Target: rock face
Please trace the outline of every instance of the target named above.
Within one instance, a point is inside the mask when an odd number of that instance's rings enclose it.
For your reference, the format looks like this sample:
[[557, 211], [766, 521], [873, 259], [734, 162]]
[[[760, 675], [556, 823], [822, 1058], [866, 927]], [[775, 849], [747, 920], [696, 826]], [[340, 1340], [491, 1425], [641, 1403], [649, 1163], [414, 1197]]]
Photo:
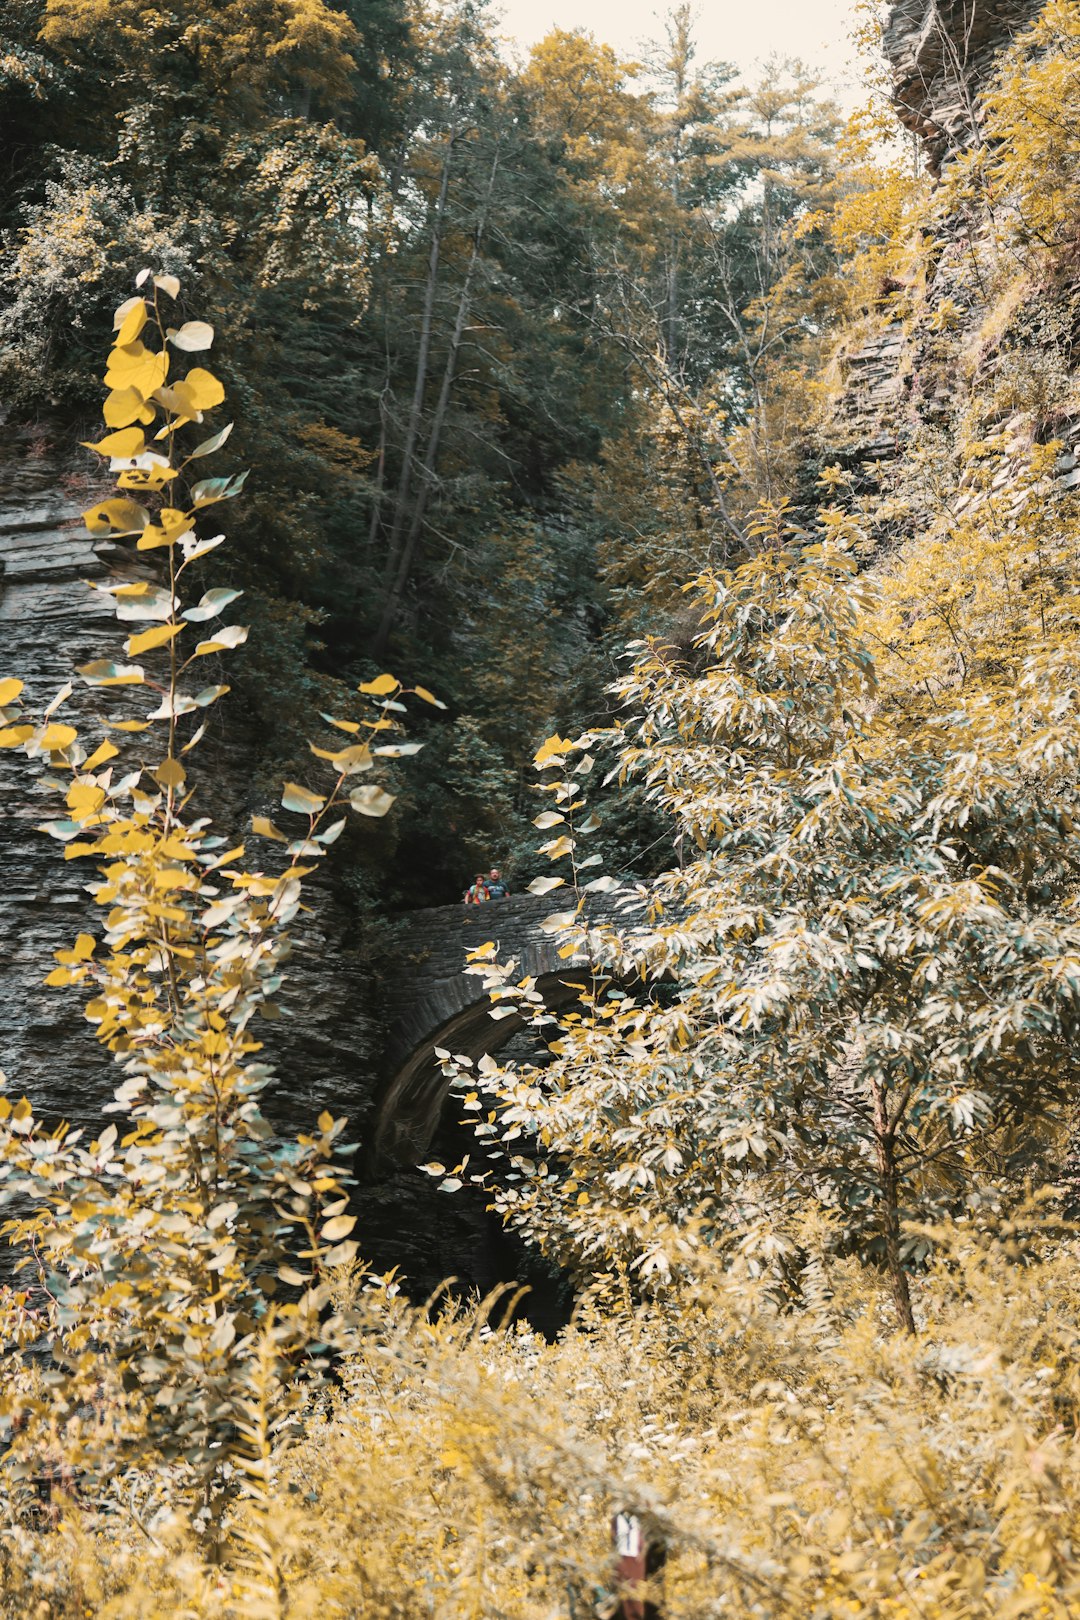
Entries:
[[[384, 1087], [442, 1024], [447, 995], [456, 1007], [482, 1000], [479, 981], [463, 979], [465, 949], [491, 936], [493, 916], [456, 907], [415, 915], [399, 928], [378, 985], [361, 947], [357, 919], [334, 891], [331, 865], [308, 883], [310, 913], [293, 928], [294, 947], [282, 1021], [267, 1028], [266, 1045], [280, 1080], [264, 1100], [266, 1111], [284, 1131], [304, 1130], [323, 1108], [350, 1116], [350, 1138], [368, 1142]], [[78, 993], [43, 986], [56, 950], [69, 947], [78, 931], [96, 929], [85, 864], [64, 862], [61, 845], [35, 829], [55, 808], [35, 793], [33, 775], [20, 751], [1, 751], [0, 760], [0, 1066], [15, 1097], [26, 1093], [44, 1119], [97, 1129], [117, 1078], [110, 1059], [92, 1037]], [[122, 632], [106, 599], [87, 584], [117, 574], [129, 579], [142, 561], [87, 536], [80, 513], [110, 491], [73, 472], [76, 434], [70, 425], [7, 426], [0, 456], [0, 675], [24, 679], [29, 710], [38, 712], [64, 688], [77, 664], [117, 655]], [[398, 1267], [413, 1292], [423, 1298], [449, 1276], [480, 1293], [522, 1276], [536, 1285], [529, 1313], [538, 1326], [553, 1327], [565, 1318], [565, 1290], [487, 1213], [483, 1194], [441, 1195], [407, 1150], [398, 1162], [374, 1174], [367, 1154], [353, 1198], [364, 1255], [380, 1270]], [[252, 774], [245, 727], [227, 703], [215, 711], [221, 729], [199, 752], [213, 801], [206, 806], [224, 830], [243, 827], [252, 807], [245, 787]], [[527, 899], [508, 903], [499, 916], [505, 944], [533, 962], [549, 903]], [[442, 1121], [437, 1101], [415, 1146], [454, 1159], [469, 1150], [452, 1117]], [[85, 721], [96, 713], [104, 695], [77, 683], [61, 714]], [[0, 1280], [11, 1271], [12, 1256], [0, 1250]], [[387, 1047], [381, 1027], [394, 1021], [397, 1033]], [[480, 1009], [485, 1035], [497, 1029]], [[394, 1120], [393, 1102], [382, 1116]]]
[[[95, 1119], [108, 1088], [109, 1066], [90, 1035], [77, 1000], [42, 987], [56, 950], [68, 945], [90, 916], [83, 871], [63, 860], [59, 845], [34, 829], [47, 811], [34, 793], [23, 755], [0, 752], [0, 851], [4, 878], [0, 887], [0, 1065], [16, 1094], [26, 1092], [45, 1115], [85, 1123]], [[31, 705], [44, 705], [65, 685], [75, 664], [104, 656], [116, 646], [116, 623], [105, 600], [87, 587], [86, 580], [105, 577], [111, 569], [108, 549], [86, 537], [80, 514], [87, 501], [70, 478], [71, 446], [36, 428], [8, 429], [0, 469], [0, 674], [23, 678]], [[89, 697], [85, 691], [69, 701], [85, 714]]]
[[967, 144], [978, 131], [978, 97], [1000, 53], [1015, 34], [1041, 10], [1043, 0], [900, 0], [890, 8], [883, 32], [883, 48], [893, 74], [895, 106], [904, 125], [923, 138], [930, 169], [936, 174], [947, 157]]
[[[1063, 489], [1080, 483], [1080, 416], [1065, 407], [1043, 409], [1050, 371], [1061, 402], [1071, 393], [1068, 374], [1075, 376], [1072, 333], [1080, 316], [1079, 286], [1044, 287], [1019, 264], [1012, 266], [996, 248], [986, 210], [960, 191], [946, 208], [936, 203], [926, 211], [933, 228], [907, 281], [887, 281], [836, 357], [840, 380], [821, 437], [822, 455], [862, 474], [860, 494], [888, 487], [890, 474], [879, 467], [915, 450], [944, 466], [965, 434], [1001, 440], [1001, 464], [994, 474], [994, 489], [1007, 485], [1019, 460], [1034, 441], [1062, 440], [1059, 468]], [[893, 99], [904, 125], [920, 136], [932, 175], [948, 181], [951, 162], [980, 137], [981, 98], [1004, 51], [1042, 9], [1042, 0], [899, 0], [889, 11], [883, 31], [884, 50], [893, 76]], [[1008, 216], [1008, 199], [998, 199], [1002, 219]], [[885, 543], [904, 536], [884, 534]]]
[[[93, 1127], [116, 1081], [111, 1061], [92, 1038], [78, 994], [42, 985], [57, 949], [69, 947], [80, 928], [96, 929], [85, 863], [64, 862], [61, 845], [35, 829], [55, 808], [36, 794], [33, 773], [20, 751], [0, 751], [0, 1066], [14, 1095], [27, 1094], [41, 1116]], [[0, 675], [23, 678], [30, 712], [39, 711], [68, 683], [77, 664], [118, 654], [122, 633], [107, 599], [87, 584], [116, 572], [129, 579], [142, 561], [87, 536], [80, 513], [109, 490], [70, 470], [78, 464], [73, 428], [7, 426], [0, 458]], [[286, 1018], [267, 1040], [281, 1081], [267, 1100], [267, 1111], [284, 1127], [303, 1130], [325, 1106], [364, 1127], [375, 1105], [374, 1034], [367, 974], [356, 950], [355, 919], [323, 882], [309, 916], [296, 931]], [[225, 732], [205, 746], [212, 788], [207, 808], [226, 829], [244, 825], [247, 810], [245, 732], [220, 709]], [[112, 695], [76, 683], [59, 716], [90, 720]]]

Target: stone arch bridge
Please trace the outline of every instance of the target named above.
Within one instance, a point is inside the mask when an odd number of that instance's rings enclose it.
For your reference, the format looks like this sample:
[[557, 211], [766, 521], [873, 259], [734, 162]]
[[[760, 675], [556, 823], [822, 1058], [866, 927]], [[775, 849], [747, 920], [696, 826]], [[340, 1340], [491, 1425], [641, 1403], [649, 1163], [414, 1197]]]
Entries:
[[[541, 923], [559, 907], [560, 893], [541, 897], [522, 895], [477, 906], [454, 905], [415, 912], [400, 920], [393, 954], [397, 968], [387, 989], [385, 1011], [389, 1029], [385, 1068], [388, 1080], [378, 1112], [374, 1141], [375, 1158], [385, 1165], [415, 1163], [424, 1156], [436, 1128], [448, 1090], [435, 1049], [444, 1048], [475, 1059], [498, 1050], [524, 1027], [517, 1015], [493, 1019], [481, 976], [466, 972], [466, 952], [494, 940], [501, 959], [517, 958], [521, 976], [532, 975], [548, 1007], [555, 1008], [576, 999], [582, 969], [569, 967], [558, 958], [558, 936], [544, 931]], [[626, 904], [626, 896], [591, 897], [589, 915], [593, 923], [614, 920]]]

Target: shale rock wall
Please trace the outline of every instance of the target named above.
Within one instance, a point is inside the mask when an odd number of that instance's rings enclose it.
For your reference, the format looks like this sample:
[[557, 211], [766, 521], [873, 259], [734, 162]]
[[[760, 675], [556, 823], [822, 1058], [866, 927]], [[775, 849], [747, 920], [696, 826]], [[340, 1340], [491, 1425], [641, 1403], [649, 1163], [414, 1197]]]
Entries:
[[903, 124], [923, 138], [928, 164], [935, 173], [948, 158], [978, 136], [978, 98], [1000, 54], [1016, 32], [1037, 15], [1044, 0], [901, 0], [889, 10], [883, 33], [883, 46], [893, 77], [893, 98]]
[[[20, 751], [0, 751], [0, 1064], [15, 1095], [26, 1093], [44, 1117], [94, 1125], [115, 1081], [110, 1060], [93, 1039], [77, 993], [43, 986], [55, 950], [69, 946], [78, 930], [95, 926], [86, 862], [64, 862], [62, 846], [36, 828], [55, 811], [55, 799], [36, 790], [34, 772]], [[22, 677], [31, 713], [49, 703], [71, 678], [76, 665], [101, 657], [116, 657], [123, 633], [107, 600], [89, 584], [115, 573], [129, 579], [144, 563], [109, 542], [89, 539], [80, 512], [108, 491], [77, 470], [81, 459], [70, 424], [6, 426], [0, 461], [0, 675]], [[373, 1022], [368, 1011], [368, 976], [356, 950], [356, 922], [325, 882], [314, 890], [312, 911], [297, 929], [285, 1018], [265, 1034], [280, 1079], [267, 1110], [289, 1128], [302, 1129], [326, 1106], [363, 1124], [375, 1103]], [[203, 747], [207, 782], [200, 802], [230, 830], [242, 829], [251, 808], [245, 792], [251, 773], [242, 719], [229, 714], [228, 702], [218, 710], [220, 732]], [[117, 696], [84, 687], [78, 680], [59, 717], [89, 722]]]
[[[457, 1006], [466, 947], [491, 934], [491, 919], [458, 907], [416, 916], [398, 928], [376, 958], [354, 912], [335, 890], [331, 862], [307, 884], [310, 910], [297, 922], [281, 1021], [260, 1031], [279, 1080], [263, 1100], [267, 1114], [285, 1131], [305, 1130], [323, 1108], [349, 1116], [352, 1140], [370, 1139], [381, 1094], [451, 994]], [[0, 1067], [14, 1096], [26, 1094], [43, 1117], [97, 1130], [117, 1078], [110, 1058], [93, 1039], [78, 992], [44, 987], [56, 950], [69, 947], [80, 930], [98, 931], [86, 862], [64, 862], [62, 845], [36, 829], [55, 812], [55, 800], [36, 791], [34, 770], [20, 751], [0, 750]], [[116, 655], [123, 632], [107, 600], [91, 583], [145, 570], [145, 559], [87, 535], [80, 513], [109, 492], [76, 447], [78, 433], [69, 421], [5, 425], [0, 458], [0, 675], [24, 679], [29, 712], [38, 712], [64, 688], [78, 663]], [[484, 1195], [441, 1196], [412, 1156], [408, 1163], [375, 1171], [369, 1155], [357, 1161], [361, 1181], [353, 1196], [366, 1257], [379, 1269], [399, 1268], [413, 1292], [423, 1297], [449, 1276], [480, 1292], [531, 1272], [537, 1288], [531, 1315], [539, 1326], [561, 1321], [565, 1303], [556, 1279], [533, 1263], [487, 1211]], [[214, 711], [215, 727], [198, 755], [200, 805], [227, 831], [243, 830], [253, 809], [269, 808], [252, 800], [250, 784], [257, 765], [237, 698], [231, 697]], [[118, 697], [76, 682], [60, 716], [89, 723]], [[454, 1160], [468, 1149], [452, 1118], [432, 1119], [432, 1151]], [[512, 904], [499, 920], [512, 921], [521, 908], [534, 924], [551, 907], [529, 900]], [[11, 1274], [14, 1256], [0, 1248], [0, 1283]], [[386, 1025], [397, 1023], [395, 1044], [385, 1044]]]
[[[821, 455], [863, 475], [862, 492], [897, 488], [887, 465], [920, 456], [944, 468], [964, 436], [999, 437], [1002, 449], [993, 487], [1007, 486], [1029, 445], [1053, 437], [1064, 444], [1058, 470], [1063, 490], [1080, 485], [1080, 415], [1045, 401], [1075, 394], [1074, 334], [1080, 324], [1080, 283], [1049, 288], [1004, 260], [993, 239], [996, 224], [976, 201], [941, 207], [942, 191], [927, 212], [930, 232], [905, 282], [888, 281], [836, 354], [837, 386], [819, 438]], [[930, 172], [938, 181], [950, 178], [950, 164], [981, 139], [982, 97], [1004, 51], [1042, 9], [1042, 0], [899, 0], [888, 12], [882, 39], [893, 81], [893, 99], [902, 122], [921, 139]], [[999, 217], [1008, 217], [1009, 199], [998, 200]], [[901, 527], [885, 541], [905, 537]], [[958, 512], [969, 497], [961, 493]]]

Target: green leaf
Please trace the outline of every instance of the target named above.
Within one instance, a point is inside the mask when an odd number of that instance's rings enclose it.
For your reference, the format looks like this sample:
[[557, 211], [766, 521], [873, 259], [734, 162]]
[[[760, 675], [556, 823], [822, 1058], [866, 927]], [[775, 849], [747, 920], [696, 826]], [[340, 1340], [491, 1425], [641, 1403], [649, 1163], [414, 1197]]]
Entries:
[[559, 887], [564, 885], [565, 880], [560, 877], [539, 876], [531, 881], [527, 887], [527, 892], [536, 895], [544, 895]]
[[233, 429], [233, 424], [229, 423], [217, 433], [202, 442], [191, 451], [188, 459], [196, 459], [211, 454], [223, 445], [228, 439]]
[[328, 846], [336, 842], [347, 824], [347, 817], [343, 817], [334, 823], [327, 829], [315, 835], [317, 840], [320, 844]]
[[191, 491], [193, 508], [197, 510], [222, 500], [232, 498], [240, 492], [248, 475], [246, 471], [232, 477], [219, 477], [203, 480], [193, 486]]
[[209, 640], [197, 643], [193, 657], [205, 656], [223, 650], [233, 649], [246, 641], [249, 633], [249, 627], [234, 625], [223, 627]]

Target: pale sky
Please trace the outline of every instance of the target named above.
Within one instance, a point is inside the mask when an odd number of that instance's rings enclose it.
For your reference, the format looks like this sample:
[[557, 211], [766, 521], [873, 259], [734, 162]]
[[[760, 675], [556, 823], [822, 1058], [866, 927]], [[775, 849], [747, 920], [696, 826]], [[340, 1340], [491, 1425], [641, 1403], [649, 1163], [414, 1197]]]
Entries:
[[[713, 60], [730, 61], [751, 77], [754, 65], [774, 52], [799, 57], [823, 72], [841, 101], [854, 99], [857, 74], [848, 37], [854, 0], [698, 0], [696, 29], [699, 62]], [[633, 56], [643, 40], [661, 38], [665, 5], [654, 0], [501, 0], [505, 32], [527, 48], [554, 27], [583, 27], [625, 55]]]

